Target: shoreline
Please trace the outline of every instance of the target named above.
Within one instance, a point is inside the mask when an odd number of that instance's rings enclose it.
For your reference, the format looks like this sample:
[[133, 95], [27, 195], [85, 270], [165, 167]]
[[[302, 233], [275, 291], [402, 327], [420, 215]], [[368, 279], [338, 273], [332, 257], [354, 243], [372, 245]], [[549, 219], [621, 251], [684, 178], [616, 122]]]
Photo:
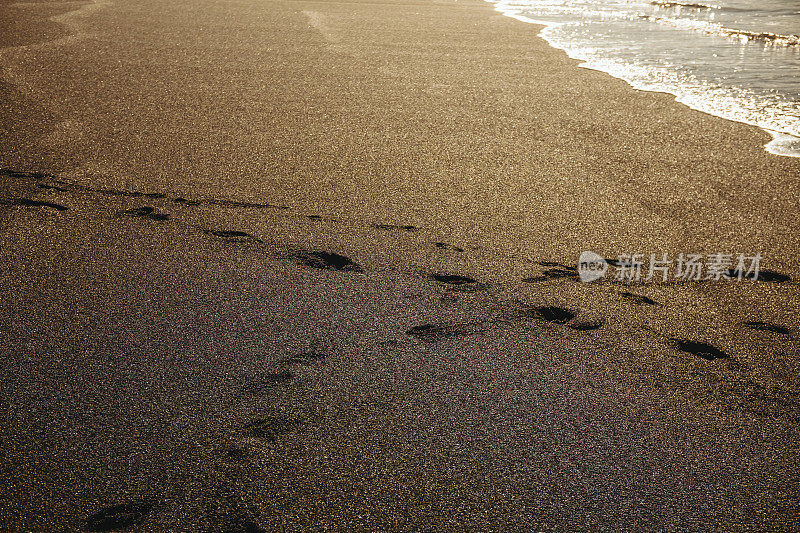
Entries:
[[31, 137], [44, 136], [58, 124], [51, 105], [38, 99], [34, 87], [30, 86], [24, 76], [20, 77], [14, 75], [15, 58], [23, 57], [27, 51], [54, 46], [60, 41], [67, 42], [77, 37], [77, 28], [69, 23], [70, 19], [97, 4], [97, 0], [87, 0], [83, 2], [30, 2], [22, 5], [14, 0], [4, 0], [0, 5], [0, 24], [6, 24], [6, 29], [0, 42], [0, 86], [2, 94], [0, 98], [0, 137], [6, 139], [2, 146], [7, 158]]
[[800, 158], [800, 136], [791, 134], [761, 125], [756, 122], [737, 117], [714, 108], [706, 102], [692, 102], [692, 96], [685, 92], [681, 92], [679, 88], [670, 89], [662, 87], [649, 88], [644, 83], [639, 83], [621, 73], [616, 73], [608, 68], [594, 64], [558, 45], [544, 35], [545, 31], [551, 27], [557, 26], [562, 23], [550, 23], [525, 16], [514, 12], [516, 7], [503, 6], [503, 0], [485, 0], [497, 11], [518, 21], [543, 27], [537, 35], [555, 49], [565, 52], [570, 58], [580, 62], [579, 67], [602, 72], [624, 81], [635, 90], [646, 92], [668, 94], [674, 97], [676, 102], [680, 103], [693, 110], [712, 116], [755, 127], [771, 136], [772, 140], [764, 144], [764, 149], [770, 154], [783, 157]]
[[[18, 49], [23, 50], [51, 46], [81, 38], [80, 24], [75, 23], [73, 19], [85, 17], [98, 9], [112, 4], [111, 0], [93, 0], [67, 1], [50, 3], [44, 2], [21, 3], [10, 0], [0, 4], [0, 20], [7, 19], [15, 24], [4, 36], [4, 40], [0, 41], [0, 56], [7, 64], [12, 62], [2, 57]], [[17, 29], [18, 25], [24, 29]]]
[[[7, 29], [0, 40], [0, 49], [5, 48], [33, 45], [54, 40], [64, 36], [67, 32], [63, 25], [52, 19], [82, 7], [72, 8], [66, 6], [62, 7], [51, 4], [31, 2], [24, 6], [19, 6], [17, 0], [3, 0], [0, 4], [0, 20], [7, 24]], [[68, 4], [74, 4], [79, 2], [64, 2]], [[92, 0], [86, 0], [86, 4]]]

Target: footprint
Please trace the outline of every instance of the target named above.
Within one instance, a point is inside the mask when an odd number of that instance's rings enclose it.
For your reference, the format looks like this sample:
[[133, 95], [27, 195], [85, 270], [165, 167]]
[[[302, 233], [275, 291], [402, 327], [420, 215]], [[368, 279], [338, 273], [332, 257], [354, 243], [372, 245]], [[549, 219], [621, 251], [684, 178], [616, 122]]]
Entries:
[[431, 274], [430, 278], [438, 282], [445, 284], [457, 286], [476, 283], [477, 282], [475, 279], [465, 276], [449, 274]]
[[731, 278], [739, 278], [767, 282], [780, 283], [788, 281], [791, 281], [791, 277], [787, 275], [778, 272], [767, 270], [760, 270], [756, 278], [755, 273], [743, 273], [739, 270], [731, 269], [725, 272], [726, 275]]
[[262, 395], [266, 390], [272, 386], [288, 383], [290, 381], [294, 378], [294, 374], [289, 371], [282, 371], [278, 372], [271, 372], [260, 375], [257, 379], [252, 380], [242, 387], [243, 391], [255, 395]]
[[293, 379], [294, 375], [291, 371], [281, 371], [279, 372], [270, 372], [265, 374], [260, 378], [263, 382], [271, 384], [278, 384], [285, 383]]
[[19, 198], [11, 201], [9, 205], [15, 205], [29, 207], [46, 207], [62, 211], [68, 210], [68, 207], [58, 204], [50, 202], [43, 201], [39, 201], [26, 198]]
[[406, 334], [417, 338], [425, 342], [435, 342], [444, 338], [448, 338], [464, 336], [481, 333], [483, 330], [474, 324], [464, 323], [466, 324], [424, 324], [415, 326], [406, 331]]
[[37, 187], [41, 189], [50, 190], [54, 190], [60, 192], [70, 192], [70, 189], [65, 186], [61, 186], [63, 182], [58, 181], [51, 183], [37, 183]]
[[767, 331], [784, 335], [789, 335], [793, 332], [788, 328], [783, 326], [768, 322], [758, 321], [748, 321], [741, 323], [746, 327], [753, 330], [762, 331]]
[[234, 446], [231, 446], [226, 448], [219, 450], [219, 454], [224, 461], [231, 463], [238, 463], [236, 464], [246, 463], [248, 460], [248, 455], [246, 451], [238, 447]]
[[682, 339], [677, 339], [675, 342], [675, 347], [680, 350], [697, 356], [706, 360], [724, 359], [729, 358], [729, 355], [717, 348], [709, 344], [701, 342]]
[[256, 519], [259, 515], [258, 509], [254, 506], [246, 503], [241, 496], [235, 486], [228, 484], [218, 487], [212, 494], [212, 499], [206, 500], [208, 521], [212, 524], [211, 531], [219, 531], [225, 533], [266, 533], [257, 523]]
[[524, 310], [520, 313], [522, 317], [537, 319], [559, 324], [565, 324], [577, 316], [578, 314], [568, 309], [555, 306], [540, 306], [530, 309]]
[[272, 209], [288, 210], [289, 206], [281, 206], [265, 203], [255, 203], [238, 201], [219, 199], [209, 199], [211, 200], [206, 200], [202, 203], [221, 207], [238, 208]]
[[265, 440], [268, 442], [275, 442], [277, 438], [294, 431], [301, 425], [301, 420], [290, 418], [282, 416], [267, 417], [262, 419], [257, 419], [245, 425], [246, 434], [254, 438]]
[[464, 252], [464, 249], [447, 243], [441, 242], [435, 242], [434, 245], [437, 248], [446, 250], [450, 250], [461, 253]]
[[255, 242], [259, 243], [263, 241], [244, 231], [232, 230], [207, 230], [206, 233], [223, 239], [227, 242], [243, 243], [250, 242]]
[[189, 206], [197, 206], [201, 204], [201, 202], [200, 201], [190, 200], [187, 199], [182, 197], [178, 197], [173, 199], [173, 202], [177, 204], [181, 204]]
[[263, 529], [254, 522], [249, 520], [245, 520], [243, 521], [239, 521], [234, 527], [223, 530], [223, 533], [266, 533], [266, 530]]
[[522, 280], [525, 283], [531, 283], [549, 280], [552, 279], [569, 278], [578, 279], [578, 274], [576, 270], [570, 267], [560, 266], [543, 271], [539, 276], [529, 277]]
[[604, 321], [602, 320], [578, 320], [565, 324], [570, 328], [579, 331], [587, 331], [599, 329], [603, 325]]
[[414, 232], [418, 230], [417, 226], [409, 225], [403, 225], [381, 224], [373, 224], [373, 227], [377, 229], [390, 230], [400, 230], [410, 232]]
[[16, 178], [23, 178], [42, 179], [54, 177], [45, 173], [38, 172], [18, 171], [10, 169], [6, 169], [0, 168], [0, 175], [3, 175]]
[[560, 267], [551, 268], [543, 272], [542, 275], [551, 278], [562, 278], [566, 277], [573, 278], [578, 278], [578, 273], [576, 268], [570, 267], [558, 266]]
[[[476, 280], [470, 277], [450, 274], [431, 274], [429, 277], [434, 280], [447, 286], [447, 291], [452, 292], [472, 293], [487, 289], [487, 284], [480, 283]], [[447, 299], [443, 299], [443, 301], [447, 301]], [[453, 301], [458, 301], [454, 299]]]
[[620, 292], [620, 295], [638, 304], [643, 304], [657, 306], [661, 304], [644, 295], [640, 295], [624, 291], [626, 292]]
[[[195, 200], [190, 200], [183, 197], [178, 197], [173, 199], [173, 202], [189, 206], [210, 205], [229, 208], [245, 208], [268, 209], [277, 209], [286, 210], [290, 208], [287, 206], [281, 206], [265, 203], [256, 203], [219, 199]], [[160, 197], [164, 197], [162, 194]]]
[[585, 318], [573, 320], [579, 315], [574, 311], [556, 306], [541, 306], [528, 309], [522, 310], [519, 316], [526, 318], [530, 318], [547, 321], [556, 324], [562, 324], [574, 330], [581, 331], [589, 331], [598, 329], [603, 326], [604, 320], [600, 318]]
[[142, 206], [144, 207], [135, 208], [123, 211], [120, 214], [128, 216], [147, 216], [152, 214], [156, 210], [150, 206]]
[[334, 253], [322, 251], [299, 251], [293, 254], [295, 260], [301, 264], [310, 267], [318, 269], [357, 272], [363, 272], [363, 269], [357, 264], [345, 256]]
[[327, 354], [316, 352], [304, 352], [279, 360], [279, 364], [288, 365], [293, 365], [310, 366], [316, 362], [321, 361], [327, 358]]
[[163, 221], [169, 218], [169, 214], [157, 213], [153, 207], [149, 206], [144, 206], [131, 209], [120, 212], [118, 216], [123, 216], [141, 218], [145, 218], [158, 221]]
[[755, 415], [775, 419], [784, 419], [794, 423], [800, 422], [800, 394], [779, 386], [766, 386], [752, 380], [732, 382], [725, 385], [723, 392], [727, 393], [729, 401], [735, 406]]
[[136, 501], [115, 505], [102, 510], [90, 516], [86, 520], [86, 530], [91, 531], [111, 531], [129, 527], [142, 521], [152, 508], [152, 503], [145, 501]]
[[161, 199], [166, 198], [166, 195], [162, 193], [146, 193], [135, 191], [129, 191], [104, 188], [93, 188], [87, 187], [81, 189], [87, 191], [110, 196], [114, 196], [136, 198], [143, 198]]
[[41, 189], [56, 190], [61, 192], [80, 191], [94, 193], [109, 196], [139, 198], [147, 198], [160, 199], [167, 198], [165, 194], [156, 192], [152, 193], [148, 193], [137, 191], [130, 191], [107, 188], [98, 188], [74, 184], [63, 180], [57, 179], [56, 175], [38, 172], [25, 172], [11, 171], [0, 169], [0, 175], [7, 175], [12, 177], [31, 178], [41, 181], [35, 185]]
[[88, 188], [82, 189], [87, 191], [105, 195], [108, 196], [133, 197], [141, 197], [143, 194], [138, 194], [131, 192], [119, 190], [109, 189], [102, 189], [90, 188], [86, 187]]

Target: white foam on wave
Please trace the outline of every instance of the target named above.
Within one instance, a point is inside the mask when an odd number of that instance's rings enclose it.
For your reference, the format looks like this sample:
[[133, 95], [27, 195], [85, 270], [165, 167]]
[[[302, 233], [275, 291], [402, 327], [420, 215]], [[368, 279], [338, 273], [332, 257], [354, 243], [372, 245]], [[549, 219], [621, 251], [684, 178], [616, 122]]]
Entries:
[[693, 78], [680, 75], [677, 71], [629, 64], [612, 58], [595, 56], [590, 50], [581, 48], [562, 41], [557, 37], [558, 29], [566, 24], [534, 19], [524, 15], [520, 12], [529, 6], [501, 0], [485, 0], [494, 5], [495, 10], [514, 19], [545, 26], [539, 35], [554, 47], [565, 51], [569, 57], [582, 61], [581, 67], [605, 72], [628, 83], [637, 90], [673, 94], [678, 102], [698, 111], [730, 120], [755, 126], [771, 134], [774, 139], [765, 145], [765, 150], [775, 155], [800, 158], [800, 128], [797, 122], [797, 117], [790, 113], [783, 113], [779, 105], [767, 106], [759, 105], [758, 97], [743, 90], [735, 94], [730, 90], [712, 86]]
[[673, 27], [677, 29], [695, 31], [711, 35], [722, 37], [726, 37], [746, 42], [751, 41], [759, 41], [768, 46], [782, 46], [791, 47], [800, 45], [800, 36], [796, 35], [785, 35], [767, 32], [757, 32], [728, 28], [719, 23], [677, 17], [641, 16], [652, 22]]
[[775, 155], [791, 157], [800, 157], [800, 137], [770, 130], [765, 130], [773, 136], [773, 140], [768, 143], [765, 147], [767, 151]]
[[655, 7], [671, 9], [669, 8], [682, 9], [699, 10], [708, 11], [718, 9], [718, 7], [713, 5], [698, 3], [681, 2], [659, 1], [653, 1], [649, 3]]
[[507, 2], [491, 0], [484, 0], [495, 5], [494, 6], [495, 10], [506, 16], [523, 22], [537, 24], [546, 26], [557, 25], [561, 25], [558, 23], [550, 22], [542, 20], [538, 20], [521, 14], [520, 12], [521, 8], [529, 7], [522, 4], [516, 4], [512, 2]]

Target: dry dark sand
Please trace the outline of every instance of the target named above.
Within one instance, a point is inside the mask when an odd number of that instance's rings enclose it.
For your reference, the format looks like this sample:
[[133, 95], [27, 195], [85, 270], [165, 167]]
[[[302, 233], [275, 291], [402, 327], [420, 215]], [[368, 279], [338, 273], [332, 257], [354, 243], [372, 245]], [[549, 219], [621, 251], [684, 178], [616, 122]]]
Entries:
[[[584, 70], [536, 37], [537, 28], [499, 15], [483, 2], [318, 2], [118, 0], [112, 3], [0, 2], [0, 21], [14, 20], [0, 38], [0, 265], [0, 531], [588, 530], [796, 530], [800, 527], [798, 261], [799, 160], [772, 156], [761, 148], [769, 137], [758, 130], [691, 111], [664, 95], [638, 92], [604, 74]], [[772, 282], [580, 283], [569, 270], [585, 248], [610, 256], [622, 253], [763, 253]]]

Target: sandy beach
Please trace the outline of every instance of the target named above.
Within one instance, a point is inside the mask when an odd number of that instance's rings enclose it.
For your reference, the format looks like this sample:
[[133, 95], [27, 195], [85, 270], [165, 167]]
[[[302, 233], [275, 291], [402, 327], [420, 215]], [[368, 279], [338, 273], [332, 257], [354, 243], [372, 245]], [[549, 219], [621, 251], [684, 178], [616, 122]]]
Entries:
[[[773, 156], [762, 148], [771, 136], [756, 128], [693, 111], [666, 94], [642, 92], [601, 72], [586, 70], [536, 36], [540, 27], [503, 16], [483, 1], [134, 1], [1, 3], [0, 94], [0, 402], [0, 529], [10, 531], [367, 531], [796, 530], [800, 525], [800, 428], [799, 158]], [[762, 254], [760, 279], [579, 282], [576, 259], [586, 249], [609, 258], [632, 253]]]

